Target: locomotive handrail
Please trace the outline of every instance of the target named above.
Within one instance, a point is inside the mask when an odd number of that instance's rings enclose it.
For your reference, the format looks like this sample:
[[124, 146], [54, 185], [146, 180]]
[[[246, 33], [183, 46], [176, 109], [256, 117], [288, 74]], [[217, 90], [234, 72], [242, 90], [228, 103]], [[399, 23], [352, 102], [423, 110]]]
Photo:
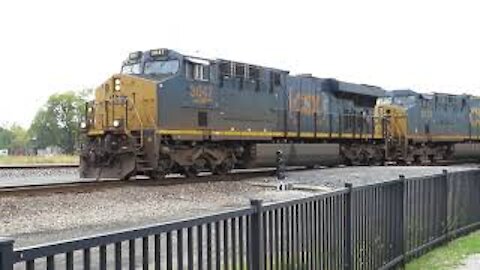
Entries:
[[143, 146], [144, 140], [143, 142], [144, 133], [143, 122], [141, 118], [137, 109], [135, 101], [133, 101], [132, 104], [136, 115], [140, 124], [140, 147], [138, 148], [142, 148]]

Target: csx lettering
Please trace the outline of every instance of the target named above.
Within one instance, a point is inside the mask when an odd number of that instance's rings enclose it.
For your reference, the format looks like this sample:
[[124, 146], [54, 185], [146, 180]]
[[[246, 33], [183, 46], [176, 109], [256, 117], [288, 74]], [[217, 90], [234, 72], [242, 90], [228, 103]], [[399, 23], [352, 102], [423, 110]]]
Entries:
[[290, 109], [293, 111], [298, 111], [303, 115], [312, 115], [316, 112], [321, 110], [320, 106], [320, 102], [321, 98], [319, 96], [311, 95], [303, 95], [298, 93], [290, 97], [289, 101]]
[[212, 102], [213, 102], [213, 88], [210, 86], [196, 85], [191, 87], [190, 91], [190, 95], [192, 98], [193, 103], [200, 104], [208, 104]]

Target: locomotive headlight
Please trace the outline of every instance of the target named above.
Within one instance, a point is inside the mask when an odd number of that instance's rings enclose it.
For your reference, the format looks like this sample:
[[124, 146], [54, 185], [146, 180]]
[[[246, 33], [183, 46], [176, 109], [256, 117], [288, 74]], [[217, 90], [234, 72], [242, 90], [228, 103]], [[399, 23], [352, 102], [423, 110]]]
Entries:
[[82, 129], [86, 129], [87, 127], [87, 126], [86, 122], [81, 122], [80, 125], [81, 130]]
[[119, 120], [114, 120], [113, 122], [113, 126], [116, 128], [120, 127], [121, 123], [121, 121]]
[[120, 91], [121, 87], [121, 82], [119, 78], [115, 79], [114, 82], [115, 86], [114, 87], [115, 91]]

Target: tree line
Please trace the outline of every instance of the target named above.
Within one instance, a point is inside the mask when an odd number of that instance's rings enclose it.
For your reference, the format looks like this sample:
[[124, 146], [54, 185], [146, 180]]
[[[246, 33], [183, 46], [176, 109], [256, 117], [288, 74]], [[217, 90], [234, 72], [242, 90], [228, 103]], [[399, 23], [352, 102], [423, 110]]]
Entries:
[[0, 127], [0, 149], [9, 149], [11, 153], [17, 153], [22, 154], [35, 152], [36, 149], [41, 149], [52, 146], [61, 148], [66, 154], [73, 154], [77, 148], [79, 140], [80, 130], [80, 124], [85, 114], [85, 104], [92, 94], [92, 89], [80, 91], [70, 91], [58, 93], [51, 95], [43, 106], [37, 112], [29, 128], [25, 128], [17, 124]]

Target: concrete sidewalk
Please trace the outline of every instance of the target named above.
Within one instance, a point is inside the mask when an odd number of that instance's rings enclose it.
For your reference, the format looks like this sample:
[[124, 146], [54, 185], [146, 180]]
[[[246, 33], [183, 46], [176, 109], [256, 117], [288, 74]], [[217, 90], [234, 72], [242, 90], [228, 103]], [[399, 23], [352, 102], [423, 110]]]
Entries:
[[480, 268], [480, 254], [476, 254], [468, 256], [464, 261], [463, 261], [461, 266], [457, 267], [456, 270], [479, 270]]

